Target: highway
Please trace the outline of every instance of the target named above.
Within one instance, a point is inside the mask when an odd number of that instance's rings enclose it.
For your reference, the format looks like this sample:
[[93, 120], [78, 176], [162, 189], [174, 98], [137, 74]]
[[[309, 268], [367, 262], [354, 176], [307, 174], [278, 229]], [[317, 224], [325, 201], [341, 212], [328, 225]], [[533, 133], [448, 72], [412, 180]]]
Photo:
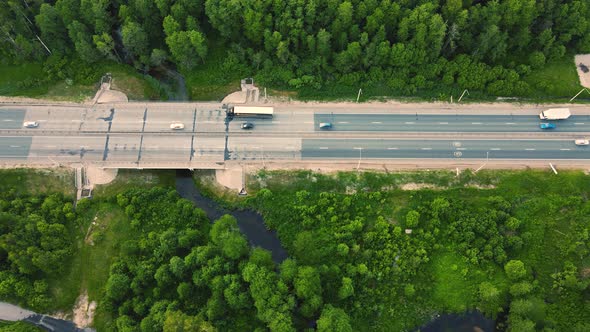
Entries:
[[[271, 119], [226, 118], [222, 105], [215, 103], [129, 103], [97, 106], [15, 105], [0, 106], [0, 164], [43, 164], [94, 163], [107, 167], [158, 167], [165, 164], [177, 164], [181, 167], [221, 167], [228, 162], [241, 162], [347, 160], [352, 161], [369, 159], [382, 160], [410, 159], [473, 160], [590, 160], [590, 147], [574, 145], [574, 138], [590, 138], [590, 107], [572, 106], [572, 115], [568, 120], [552, 121], [558, 127], [552, 131], [540, 130], [538, 113], [543, 107], [493, 109], [480, 109], [467, 106], [454, 109], [428, 104], [417, 110], [404, 105], [359, 104], [358, 108], [333, 104], [287, 104], [275, 105], [275, 116]], [[38, 121], [39, 128], [23, 128], [23, 121]], [[329, 130], [319, 130], [319, 122], [331, 122], [334, 126]], [[240, 126], [245, 120], [254, 124], [253, 130], [242, 130]], [[184, 130], [170, 130], [170, 123], [184, 123]]]
[[361, 158], [378, 159], [384, 159], [413, 158], [418, 159], [441, 158], [517, 159], [590, 159], [590, 148], [575, 146], [571, 140], [402, 140], [380, 139], [347, 139], [343, 140], [325, 139], [304, 139], [303, 144], [302, 155], [304, 159], [318, 158], [339, 159], [346, 158], [357, 159]]
[[423, 114], [333, 114], [320, 114], [315, 114], [315, 123], [332, 122], [334, 131], [383, 131], [406, 132], [542, 132], [539, 126], [539, 122], [549, 122], [556, 123], [557, 127], [552, 131], [563, 132], [590, 132], [590, 115], [575, 115], [564, 121], [541, 121], [537, 115], [493, 115]]

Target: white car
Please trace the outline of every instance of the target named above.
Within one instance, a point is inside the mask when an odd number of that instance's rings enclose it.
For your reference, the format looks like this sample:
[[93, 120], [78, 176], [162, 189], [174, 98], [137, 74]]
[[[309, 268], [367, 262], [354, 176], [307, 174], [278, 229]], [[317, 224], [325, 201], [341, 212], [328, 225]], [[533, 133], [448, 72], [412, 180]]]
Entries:
[[577, 139], [573, 142], [577, 145], [580, 146], [586, 146], [590, 144], [589, 140], [585, 139]]
[[170, 125], [170, 129], [175, 130], [180, 130], [184, 129], [184, 124], [182, 123], [173, 123]]
[[23, 123], [23, 126], [27, 128], [37, 128], [39, 125], [40, 124], [36, 121], [27, 121]]

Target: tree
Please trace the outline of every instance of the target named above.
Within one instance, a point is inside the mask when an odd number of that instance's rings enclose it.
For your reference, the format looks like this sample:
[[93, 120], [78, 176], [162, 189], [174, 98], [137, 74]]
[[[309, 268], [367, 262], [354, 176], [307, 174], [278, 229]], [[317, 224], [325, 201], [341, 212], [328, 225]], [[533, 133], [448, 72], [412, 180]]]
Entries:
[[411, 228], [418, 226], [420, 215], [417, 211], [413, 210], [412, 210], [408, 212], [406, 216], [406, 227]]
[[190, 31], [178, 31], [167, 37], [166, 38], [166, 42], [172, 55], [172, 56], [179, 65], [187, 69], [193, 68], [199, 61], [203, 61], [207, 54], [207, 48], [205, 39], [202, 33], [192, 30]]
[[353, 284], [351, 279], [347, 277], [343, 277], [342, 280], [342, 284], [338, 291], [338, 297], [341, 299], [345, 299], [353, 295], [354, 293], [354, 289]]
[[492, 283], [488, 282], [482, 282], [479, 286], [479, 295], [481, 310], [486, 313], [490, 314], [493, 317], [502, 310], [503, 300], [500, 292]]
[[116, 274], [111, 274], [108, 280], [105, 288], [106, 290], [106, 294], [112, 301], [117, 302], [123, 300], [129, 290], [129, 284], [130, 282], [129, 277], [123, 274], [119, 274], [115, 273]]
[[512, 260], [507, 263], [506, 264], [504, 268], [507, 276], [508, 276], [508, 278], [514, 281], [520, 280], [520, 279], [524, 278], [526, 274], [526, 270], [523, 262], [519, 260]]
[[58, 11], [54, 7], [47, 3], [43, 3], [40, 8], [39, 13], [35, 18], [36, 23], [41, 33], [42, 40], [45, 41], [48, 47], [51, 52], [65, 53], [68, 45], [65, 38], [67, 36], [65, 27]]
[[302, 307], [302, 314], [306, 317], [312, 317], [321, 307], [323, 303], [322, 298], [322, 290], [319, 272], [314, 268], [309, 266], [299, 267], [297, 276], [294, 282], [295, 292], [298, 297], [304, 300], [304, 303]]
[[135, 22], [131, 21], [127, 21], [123, 26], [122, 31], [122, 38], [123, 44], [127, 50], [130, 54], [137, 58], [144, 56], [148, 54], [148, 37], [142, 26]]
[[167, 311], [165, 315], [165, 319], [163, 327], [163, 332], [212, 332], [217, 330], [208, 322], [198, 317], [189, 316], [184, 313], [180, 311]]
[[[109, 59], [115, 59], [113, 53], [115, 50], [114, 45], [114, 41], [111, 36], [106, 33], [101, 33], [103, 34], [93, 36], [93, 42], [97, 50], [105, 57]], [[120, 60], [117, 55], [117, 59]]]
[[322, 311], [321, 315], [317, 322], [317, 332], [352, 332], [353, 330], [350, 324], [350, 319], [348, 315], [342, 309], [334, 307], [331, 305], [326, 305]]
[[85, 25], [84, 25], [78, 21], [74, 20], [68, 27], [69, 36], [75, 46], [76, 51], [81, 59], [89, 63], [95, 62], [99, 59], [101, 54], [94, 48], [92, 36], [90, 34]]
[[530, 283], [526, 281], [521, 281], [510, 286], [510, 294], [515, 297], [521, 297], [527, 295], [531, 292], [533, 287], [532, 287], [531, 283]]

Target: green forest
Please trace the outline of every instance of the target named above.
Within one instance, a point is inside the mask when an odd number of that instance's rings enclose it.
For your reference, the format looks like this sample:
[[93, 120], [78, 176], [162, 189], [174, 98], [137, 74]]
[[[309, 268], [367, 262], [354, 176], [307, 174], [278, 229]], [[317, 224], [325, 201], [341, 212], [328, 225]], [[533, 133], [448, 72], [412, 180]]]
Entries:
[[[277, 264], [267, 250], [251, 247], [232, 216], [226, 215], [211, 223], [203, 211], [179, 196], [174, 187], [174, 172], [123, 172], [114, 183], [97, 189], [94, 199], [80, 201], [73, 210], [71, 193], [60, 191], [58, 185], [34, 191], [19, 190], [18, 183], [0, 182], [0, 299], [42, 312], [71, 309], [77, 297], [85, 290], [98, 305], [93, 327], [100, 331], [411, 331], [442, 314], [478, 310], [494, 321], [498, 331], [589, 331], [590, 323], [590, 177], [582, 172], [562, 172], [558, 175], [540, 171], [505, 172], [501, 171], [464, 172], [458, 176], [447, 171], [407, 173], [344, 172], [326, 175], [307, 171], [261, 171], [248, 177], [250, 195], [245, 198], [225, 194], [199, 173], [194, 178], [199, 189], [229, 207], [255, 209], [263, 215], [267, 228], [275, 230], [289, 258]], [[25, 180], [39, 175], [35, 171], [3, 170], [3, 177]], [[0, 331], [28, 331], [24, 325], [0, 326]]]
[[[0, 56], [7, 78], [0, 82], [0, 94], [40, 94], [47, 85], [62, 81], [73, 86], [95, 84], [106, 71], [117, 71], [124, 75], [133, 75], [116, 64], [130, 65], [140, 74], [150, 73], [163, 66], [175, 66], [186, 78], [192, 99], [215, 98], [232, 84], [235, 89], [240, 78], [252, 76], [261, 85], [284, 91], [295, 91], [300, 98], [350, 97], [363, 87], [365, 96], [416, 96], [446, 100], [468, 88], [472, 97], [517, 96], [547, 100], [571, 96], [580, 90], [572, 55], [578, 52], [590, 52], [590, 2], [583, 0], [400, 0], [328, 0], [322, 1], [263, 0], [5, 0], [0, 8]], [[160, 98], [157, 85], [152, 76], [142, 76], [148, 78], [137, 97]], [[22, 66], [22, 70], [10, 71], [11, 66]]]

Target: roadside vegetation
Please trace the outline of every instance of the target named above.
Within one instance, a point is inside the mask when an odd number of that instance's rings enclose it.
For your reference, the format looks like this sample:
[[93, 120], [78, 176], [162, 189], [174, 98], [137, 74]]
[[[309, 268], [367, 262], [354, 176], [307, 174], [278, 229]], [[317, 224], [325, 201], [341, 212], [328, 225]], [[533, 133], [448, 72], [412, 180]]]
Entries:
[[104, 61], [90, 65], [82, 61], [68, 58], [54, 57], [47, 58], [44, 62], [24, 63], [20, 62], [10, 63], [4, 63], [0, 60], [0, 95], [9, 96], [18, 96], [65, 101], [74, 101], [79, 102], [93, 98], [99, 87], [101, 76], [107, 73], [111, 73], [113, 79], [111, 88], [124, 92], [130, 100], [147, 100], [160, 99], [160, 89], [157, 81], [150, 77], [139, 74], [132, 67], [110, 61]]
[[[431, 0], [418, 3], [393, 1], [346, 0], [306, 2], [286, 1], [138, 1], [102, 0], [96, 3], [84, 0], [30, 1], [9, 0], [0, 10], [0, 26], [3, 32], [0, 50], [5, 80], [0, 82], [0, 94], [82, 97], [90, 93], [85, 89], [99, 81], [96, 76], [111, 70], [105, 61], [124, 64], [128, 76], [132, 68], [143, 75], [156, 68], [173, 67], [186, 75], [190, 97], [196, 100], [218, 99], [225, 93], [238, 88], [239, 78], [254, 77], [259, 84], [272, 89], [295, 92], [303, 99], [355, 99], [359, 88], [364, 89], [363, 98], [416, 97], [425, 100], [448, 100], [469, 89], [471, 99], [488, 100], [498, 97], [515, 97], [546, 101], [568, 99], [580, 89], [574, 70], [573, 54], [590, 52], [590, 5], [584, 0], [462, 2], [453, 0], [442, 3]], [[75, 74], [42, 79], [40, 68], [53, 65], [62, 60], [76, 69]], [[159, 98], [164, 96], [144, 87], [130, 97]], [[137, 75], [135, 79], [159, 91], [152, 79]], [[23, 72], [11, 70], [22, 66]]]
[[6, 322], [0, 321], [0, 332], [42, 332], [43, 330], [37, 327], [27, 323], [21, 322]]
[[[90, 301], [99, 302], [93, 324], [100, 331], [138, 331], [217, 330], [238, 331], [262, 329], [285, 331], [314, 328], [320, 331], [401, 331], [416, 328], [441, 313], [460, 313], [475, 309], [496, 320], [499, 331], [586, 331], [590, 329], [589, 287], [590, 283], [590, 177], [580, 172], [489, 171], [454, 173], [445, 171], [396, 173], [348, 172], [321, 174], [305, 171], [258, 172], [248, 178], [249, 197], [224, 204], [261, 211], [269, 228], [275, 229], [290, 258], [277, 265], [267, 251], [250, 247], [232, 217], [224, 216], [211, 225], [204, 213], [174, 191], [173, 172], [124, 172], [114, 184], [99, 188], [92, 200], [82, 200], [74, 211], [70, 196], [64, 196], [57, 186], [41, 191], [17, 191], [18, 183], [7, 180], [20, 171], [21, 181], [31, 181], [37, 173], [12, 170], [0, 172], [4, 180], [0, 207], [0, 299], [43, 312], [71, 309], [78, 296], [87, 291]], [[219, 189], [209, 187], [207, 194], [220, 193]], [[209, 182], [200, 180], [200, 186], [206, 189]]]

